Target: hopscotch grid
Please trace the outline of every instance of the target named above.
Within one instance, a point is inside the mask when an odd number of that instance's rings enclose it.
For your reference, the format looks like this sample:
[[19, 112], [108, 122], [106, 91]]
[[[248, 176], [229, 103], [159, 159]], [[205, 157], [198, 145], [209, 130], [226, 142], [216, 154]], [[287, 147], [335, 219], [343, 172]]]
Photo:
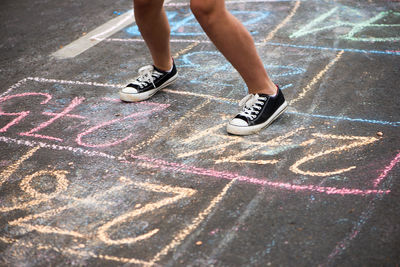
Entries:
[[[251, 0], [247, 1], [227, 1], [228, 4], [235, 3], [260, 2], [284, 2], [295, 1], [293, 0]], [[29, 77], [20, 81], [21, 84], [25, 83], [28, 80], [34, 80], [40, 82], [59, 82], [67, 84], [74, 84], [73, 81], [58, 80], [44, 81], [40, 81], [36, 79], [44, 79], [42, 78], [35, 78]], [[98, 86], [119, 88], [124, 85], [117, 85], [96, 83], [86, 82], [81, 82], [80, 85]], [[372, 194], [380, 196], [380, 195], [390, 193], [390, 190], [367, 190], [369, 195], [371, 192]], [[175, 40], [172, 42], [195, 42], [196, 44], [201, 43], [212, 43], [206, 40]], [[112, 256], [102, 255], [97, 255], [98, 258], [109, 260], [113, 260], [120, 261], [120, 259]], [[243, 181], [243, 176], [239, 176], [230, 180], [232, 184], [235, 181]], [[386, 51], [385, 50], [386, 54], [396, 55], [400, 55], [400, 51]], [[78, 151], [80, 152], [85, 151], [79, 148], [71, 149], [67, 149], [68, 150], [74, 153]], [[0, 97], [9, 94], [14, 88], [9, 88], [6, 92], [0, 95]], [[145, 264], [148, 262], [138, 261], [127, 261], [127, 262], [139, 264]], [[121, 160], [121, 157], [116, 157], [109, 154], [109, 158]], [[100, 154], [94, 153], [94, 156], [103, 156], [108, 154], [100, 152]], [[376, 53], [378, 54], [385, 51], [379, 51], [369, 50], [370, 53]], [[109, 39], [100, 39], [103, 41], [116, 41], [110, 37]], [[269, 45], [270, 43], [263, 42], [261, 43], [257, 43], [257, 45]], [[346, 49], [337, 49], [345, 52], [357, 52], [355, 51], [346, 51]], [[26, 145], [30, 141], [23, 141]], [[165, 5], [174, 6], [174, 3]], [[383, 172], [380, 176], [386, 176]], [[282, 190], [288, 187], [282, 186]], [[0, 141], [4, 141], [0, 136]], [[369, 51], [367, 50], [357, 50], [360, 51]], [[89, 153], [85, 153], [86, 155], [91, 154]], [[99, 38], [92, 38], [96, 40]], [[393, 122], [397, 124], [400, 122]], [[96, 255], [89, 255], [94, 257]], [[305, 48], [304, 46], [299, 48]], [[149, 264], [155, 264], [153, 262]], [[360, 52], [363, 53], [368, 53], [366, 52]], [[42, 144], [46, 143], [40, 142]], [[194, 167], [196, 169], [200, 169], [195, 167]], [[212, 97], [207, 95], [205, 96]], [[297, 1], [298, 3], [301, 1]], [[175, 5], [178, 6], [179, 4]]]
[[153, 158], [149, 158], [144, 156], [128, 155], [133, 161], [129, 161], [123, 157], [119, 157], [102, 152], [67, 146], [63, 146], [51, 144], [44, 142], [40, 142], [21, 139], [15, 139], [10, 137], [0, 136], [0, 142], [3, 142], [7, 144], [14, 144], [23, 145], [31, 147], [39, 146], [44, 148], [61, 151], [69, 151], [73, 153], [78, 153], [84, 156], [101, 157], [116, 160], [122, 163], [129, 164], [150, 169], [155, 169], [174, 172], [178, 172], [209, 177], [213, 177], [219, 180], [228, 180], [237, 179], [237, 181], [260, 186], [266, 186], [277, 189], [284, 189], [295, 192], [309, 192], [320, 193], [330, 195], [354, 195], [363, 196], [381, 194], [389, 194], [391, 190], [375, 189], [340, 188], [309, 185], [297, 185], [289, 183], [277, 182], [271, 181], [268, 179], [263, 179], [245, 176], [235, 173], [202, 168], [173, 162], [169, 162], [161, 159]]
[[[26, 77], [18, 82], [14, 85], [9, 88], [6, 92], [0, 95], [0, 98], [10, 94], [16, 89], [24, 84], [28, 81], [33, 81], [41, 83], [55, 83], [75, 85], [93, 86], [115, 88], [121, 88], [125, 86], [125, 84], [113, 84], [81, 81], [52, 79], [39, 77]], [[368, 119], [358, 118], [352, 118], [344, 116], [337, 116], [318, 114], [312, 114], [300, 112], [293, 110], [289, 110], [285, 113], [301, 116], [308, 117], [312, 117], [329, 120], [336, 121], [348, 121], [361, 123], [376, 124], [385, 125], [389, 126], [396, 127], [400, 126], [400, 121], [388, 121]], [[233, 105], [237, 105], [239, 101], [235, 99], [230, 99], [211, 95], [195, 93], [194, 92], [168, 89], [167, 88], [162, 90], [162, 92], [174, 94], [189, 95], [212, 100], [218, 102], [227, 103]]]
[[[236, 174], [229, 173], [226, 175], [222, 172], [208, 169], [204, 169], [191, 166], [181, 165], [183, 166], [176, 169], [177, 163], [170, 163], [157, 159], [142, 157], [142, 164], [138, 164], [145, 167], [163, 169], [177, 171], [181, 171], [185, 173], [201, 174], [218, 178], [229, 179], [237, 178], [238, 181], [258, 185], [269, 186], [281, 189], [286, 189], [292, 191], [312, 191], [330, 194], [354, 194], [358, 195], [379, 194], [389, 193], [391, 190], [379, 190], [375, 189], [369, 190], [349, 189], [345, 187], [343, 191], [337, 188], [310, 186], [298, 186], [286, 183], [273, 182], [252, 177], [247, 177]], [[82, 153], [83, 155], [94, 156], [99, 156], [111, 159], [116, 159], [122, 162], [126, 162], [126, 158], [121, 156], [115, 156], [98, 151], [92, 151], [81, 148], [71, 147], [32, 141], [4, 137], [0, 135], [0, 141], [7, 143], [15, 143], [30, 146], [40, 146], [44, 148], [48, 148], [58, 150], [63, 150], [70, 151], [74, 153]], [[109, 84], [104, 84], [88, 82], [79, 82], [64, 80], [59, 80], [61, 81], [68, 84], [72, 84], [98, 86], [109, 86]], [[24, 79], [24, 81], [29, 80], [40, 82], [56, 83], [58, 80], [33, 77], [28, 77]], [[23, 84], [18, 82], [7, 91], [10, 93]], [[160, 166], [154, 165], [154, 162], [163, 162], [164, 165]], [[141, 157], [135, 156], [137, 161]]]

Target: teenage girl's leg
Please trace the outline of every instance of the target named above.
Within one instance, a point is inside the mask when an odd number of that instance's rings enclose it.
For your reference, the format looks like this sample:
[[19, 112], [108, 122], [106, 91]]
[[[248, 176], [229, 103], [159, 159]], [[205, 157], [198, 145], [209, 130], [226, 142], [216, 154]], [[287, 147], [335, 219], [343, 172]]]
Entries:
[[254, 42], [250, 34], [244, 26], [232, 15], [226, 9], [224, 0], [191, 0], [191, 10], [208, 36], [218, 49], [227, 59], [239, 73], [245, 82], [251, 94], [262, 93], [272, 95], [276, 93], [277, 88], [269, 77], [257, 52]]
[[166, 14], [163, 5], [164, 0], [133, 0], [135, 19], [142, 36], [146, 43], [149, 49], [155, 66], [162, 70], [169, 70], [172, 66], [172, 62], [170, 50], [170, 29]]

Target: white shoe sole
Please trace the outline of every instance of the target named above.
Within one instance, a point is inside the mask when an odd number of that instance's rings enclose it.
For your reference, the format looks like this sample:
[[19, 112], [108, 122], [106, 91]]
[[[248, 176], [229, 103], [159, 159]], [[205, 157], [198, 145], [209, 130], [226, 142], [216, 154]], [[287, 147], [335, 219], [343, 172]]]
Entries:
[[258, 132], [264, 128], [267, 127], [275, 120], [285, 111], [288, 106], [287, 102], [285, 101], [274, 113], [268, 120], [261, 124], [252, 126], [241, 126], [233, 125], [230, 123], [228, 123], [227, 128], [227, 132], [231, 134], [238, 135], [243, 135], [241, 136], [247, 135], [254, 134]]
[[157, 88], [141, 93], [133, 94], [125, 93], [121, 91], [119, 91], [119, 95], [121, 100], [127, 102], [137, 102], [145, 100], [150, 98], [151, 97], [160, 90], [166, 87], [171, 84], [177, 79], [178, 75], [178, 73], [177, 73], [173, 76], [167, 81], [164, 84]]

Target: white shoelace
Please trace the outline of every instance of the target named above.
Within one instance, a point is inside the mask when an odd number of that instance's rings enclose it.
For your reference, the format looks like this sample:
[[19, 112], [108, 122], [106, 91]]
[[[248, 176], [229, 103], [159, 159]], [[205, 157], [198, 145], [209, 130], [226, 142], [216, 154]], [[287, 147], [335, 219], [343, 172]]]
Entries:
[[156, 87], [154, 83], [154, 80], [162, 75], [163, 74], [157, 71], [156, 71], [152, 65], [147, 65], [149, 66], [145, 66], [139, 69], [139, 76], [132, 82], [130, 83], [138, 85], [141, 89], [151, 83], [155, 89]]
[[265, 97], [261, 97], [257, 94], [249, 94], [240, 101], [239, 104], [240, 107], [243, 107], [243, 110], [238, 114], [240, 115], [248, 118], [252, 120], [256, 118], [263, 106], [264, 102], [267, 98]]

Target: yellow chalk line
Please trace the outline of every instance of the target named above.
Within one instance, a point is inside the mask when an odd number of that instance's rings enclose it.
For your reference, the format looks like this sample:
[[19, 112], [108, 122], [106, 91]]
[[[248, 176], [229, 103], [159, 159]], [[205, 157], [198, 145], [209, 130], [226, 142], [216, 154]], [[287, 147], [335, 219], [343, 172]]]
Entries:
[[293, 104], [302, 99], [312, 88], [324, 75], [342, 56], [344, 52], [342, 49], [336, 56], [336, 57], [327, 64], [311, 81], [307, 86], [303, 88], [302, 92], [298, 95], [298, 97], [292, 100], [291, 100], [290, 104]]
[[146, 146], [154, 142], [158, 139], [163, 136], [169, 136], [171, 135], [171, 131], [184, 121], [191, 117], [193, 117], [193, 114], [197, 112], [202, 108], [211, 102], [208, 98], [207, 100], [201, 103], [181, 117], [171, 125], [169, 127], [165, 127], [158, 131], [154, 136], [149, 139], [142, 142], [135, 146], [124, 151], [122, 155], [126, 156], [136, 151], [141, 149]]
[[180, 142], [184, 143], [189, 143], [202, 138], [211, 134], [215, 131], [226, 125], [225, 123], [222, 123], [202, 131], [198, 132], [197, 134], [193, 135], [190, 137]]
[[274, 38], [277, 31], [287, 24], [292, 18], [295, 14], [300, 5], [301, 1], [296, 1], [295, 5], [294, 6], [287, 17], [278, 25], [270, 32], [264, 40], [262, 40], [262, 43], [265, 43], [269, 41], [273, 38]]
[[293, 172], [299, 174], [303, 175], [316, 176], [327, 176], [340, 174], [351, 170], [356, 168], [356, 166], [352, 166], [348, 168], [341, 169], [329, 172], [320, 172], [302, 171], [298, 167], [306, 162], [322, 156], [337, 152], [345, 151], [359, 146], [364, 146], [372, 143], [380, 139], [372, 137], [350, 136], [326, 135], [324, 134], [314, 133], [313, 136], [321, 138], [333, 139], [346, 140], [360, 140], [347, 145], [345, 145], [328, 150], [309, 155], [307, 155], [294, 163], [289, 169]]
[[[114, 240], [109, 237], [107, 231], [114, 225], [122, 223], [127, 220], [130, 220], [143, 214], [176, 202], [183, 198], [190, 197], [198, 191], [189, 188], [175, 187], [165, 185], [161, 185], [146, 183], [132, 182], [137, 186], [147, 190], [156, 192], [165, 193], [175, 194], [177, 196], [165, 198], [157, 202], [150, 203], [141, 208], [132, 210], [121, 215], [103, 225], [99, 227], [97, 235], [99, 239], [105, 243], [110, 245], [131, 244], [149, 238], [158, 232], [159, 229], [155, 229], [147, 233], [137, 237], [133, 238], [125, 238], [117, 240]], [[125, 177], [121, 179], [127, 180]]]
[[173, 57], [175, 59], [189, 51], [201, 43], [199, 42], [194, 42], [190, 44], [186, 47], [178, 51]]
[[197, 150], [193, 150], [189, 152], [183, 153], [178, 154], [177, 157], [179, 158], [191, 156], [203, 153], [214, 150], [222, 149], [226, 147], [239, 142], [240, 141], [234, 140], [232, 141], [221, 144], [220, 145], [212, 146], [208, 148]]
[[167, 255], [169, 251], [170, 251], [182, 243], [183, 240], [197, 228], [200, 224], [211, 212], [215, 207], [225, 196], [236, 180], [237, 179], [233, 179], [232, 181], [228, 183], [218, 195], [211, 201], [209, 206], [204, 210], [200, 213], [198, 215], [192, 222], [192, 223], [178, 233], [174, 238], [171, 243], [166, 246], [158, 253], [154, 257], [151, 261], [153, 264], [161, 259], [161, 257]]
[[287, 133], [283, 135], [272, 139], [267, 142], [263, 143], [264, 142], [248, 142], [248, 144], [255, 145], [257, 145], [255, 147], [248, 149], [234, 155], [217, 160], [215, 163], [222, 163], [227, 162], [242, 163], [265, 164], [275, 164], [279, 162], [279, 160], [238, 160], [241, 158], [264, 147], [269, 146], [280, 146], [289, 144], [283, 141], [292, 136], [305, 129], [304, 127], [300, 127]]
[[30, 150], [17, 161], [13, 164], [9, 166], [4, 170], [0, 173], [0, 186], [14, 173], [23, 162], [31, 157], [40, 147], [41, 146], [36, 146], [38, 147], [35, 147]]

